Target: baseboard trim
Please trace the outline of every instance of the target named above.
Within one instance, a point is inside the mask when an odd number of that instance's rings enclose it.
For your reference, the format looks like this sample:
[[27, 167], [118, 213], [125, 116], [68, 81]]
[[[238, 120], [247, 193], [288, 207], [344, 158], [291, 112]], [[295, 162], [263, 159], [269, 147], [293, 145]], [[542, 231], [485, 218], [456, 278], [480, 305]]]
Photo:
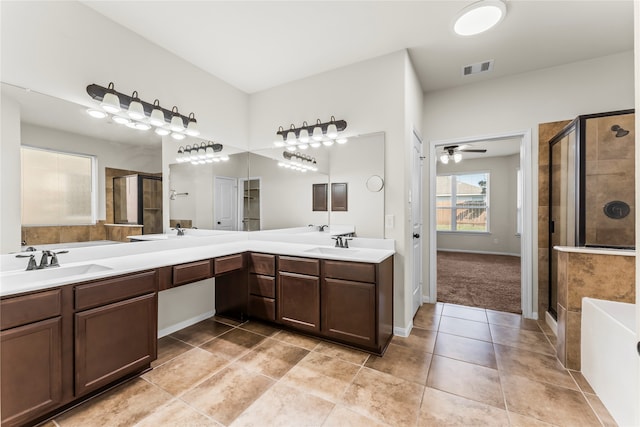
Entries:
[[545, 322], [550, 328], [556, 336], [556, 338], [558, 334], [557, 329], [557, 322], [553, 317], [547, 310], [545, 313]]
[[449, 249], [437, 249], [437, 251], [441, 252], [445, 252], [468, 253], [478, 254], [495, 255], [503, 255], [510, 256], [521, 257], [521, 254], [517, 253], [500, 252], [482, 251], [467, 250]]
[[394, 327], [394, 335], [397, 336], [401, 337], [405, 337], [405, 338], [409, 336], [413, 327], [413, 322], [411, 321], [407, 327], [408, 328], [402, 328], [395, 326]]
[[422, 302], [425, 303], [434, 303], [436, 302], [432, 302], [430, 296], [423, 295], [422, 298]]
[[209, 318], [215, 315], [215, 310], [211, 310], [194, 317], [185, 320], [175, 324], [169, 326], [158, 331], [158, 338], [161, 338], [175, 332], [197, 323], [201, 321]]

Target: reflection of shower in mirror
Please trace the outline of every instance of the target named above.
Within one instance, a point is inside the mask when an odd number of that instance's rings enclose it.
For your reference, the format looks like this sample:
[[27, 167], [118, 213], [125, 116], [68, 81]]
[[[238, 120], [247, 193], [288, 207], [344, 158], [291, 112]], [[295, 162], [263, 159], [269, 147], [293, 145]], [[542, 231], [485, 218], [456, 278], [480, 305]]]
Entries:
[[179, 196], [188, 196], [189, 194], [188, 192], [180, 193], [179, 193], [172, 189], [173, 190], [170, 190], [169, 196], [170, 200], [176, 200], [176, 197]]

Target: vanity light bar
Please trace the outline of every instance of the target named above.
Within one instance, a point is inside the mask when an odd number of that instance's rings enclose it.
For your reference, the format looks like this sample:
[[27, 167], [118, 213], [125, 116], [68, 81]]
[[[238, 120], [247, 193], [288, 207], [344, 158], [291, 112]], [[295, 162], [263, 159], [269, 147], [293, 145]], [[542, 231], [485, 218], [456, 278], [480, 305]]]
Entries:
[[318, 170], [317, 165], [316, 159], [308, 155], [302, 154], [298, 152], [293, 153], [285, 151], [282, 156], [289, 162], [279, 162], [278, 166], [295, 170], [302, 172], [312, 171], [314, 172]]
[[126, 113], [130, 119], [148, 123], [167, 132], [156, 132], [159, 134], [168, 134], [168, 128], [175, 133], [171, 135], [176, 139], [182, 139], [183, 134], [194, 136], [200, 135], [194, 113], [190, 113], [188, 117], [179, 113], [176, 105], [170, 110], [161, 107], [157, 99], [151, 104], [140, 99], [137, 91], [133, 91], [131, 96], [115, 91], [113, 82], [110, 82], [107, 88], [94, 84], [88, 85], [86, 89], [90, 97], [99, 103], [104, 110], [114, 115], [121, 112]]
[[306, 149], [310, 145], [315, 148], [323, 139], [328, 138], [332, 140], [338, 137], [338, 133], [346, 129], [348, 123], [344, 120], [336, 120], [332, 115], [330, 121], [322, 123], [318, 118], [315, 124], [309, 125], [305, 121], [301, 127], [296, 127], [292, 123], [289, 128], [285, 130], [281, 125], [276, 132], [277, 137], [273, 144], [278, 147], [297, 145], [301, 149]]
[[177, 153], [176, 160], [179, 163], [203, 164], [224, 161], [229, 161], [229, 155], [216, 155], [216, 153], [220, 153], [223, 149], [223, 145], [221, 144], [210, 141], [206, 142], [202, 141], [200, 145], [195, 144], [193, 145], [180, 146]]

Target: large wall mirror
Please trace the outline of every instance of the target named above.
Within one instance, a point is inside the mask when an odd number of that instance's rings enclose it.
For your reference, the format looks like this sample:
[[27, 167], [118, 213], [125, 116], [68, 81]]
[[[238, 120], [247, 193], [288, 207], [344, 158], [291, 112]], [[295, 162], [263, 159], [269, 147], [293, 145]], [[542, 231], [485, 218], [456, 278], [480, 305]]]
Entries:
[[[28, 245], [37, 244], [108, 240], [114, 238], [106, 234], [104, 225], [114, 223], [113, 180], [114, 176], [136, 173], [161, 177], [164, 163], [169, 165], [169, 176], [162, 177], [165, 182], [162, 198], [168, 199], [170, 226], [196, 227], [202, 229], [215, 229], [251, 231], [325, 225], [345, 225], [355, 227], [356, 236], [384, 238], [384, 133], [349, 138], [348, 143], [291, 152], [283, 148], [266, 148], [247, 151], [222, 143], [229, 160], [202, 165], [176, 162], [175, 157], [179, 146], [199, 144], [207, 137], [192, 138], [172, 143], [177, 150], [164, 150], [171, 157], [163, 161], [162, 138], [152, 132], [137, 131], [112, 122], [110, 118], [100, 120], [88, 116], [86, 106], [2, 83], [2, 95], [15, 100], [20, 109], [21, 145], [54, 151], [95, 156], [95, 224], [76, 224], [72, 227], [55, 224], [22, 224], [22, 238]], [[336, 211], [331, 204], [332, 183], [345, 184], [347, 209]], [[314, 185], [327, 184], [327, 210], [313, 209]], [[286, 163], [299, 161], [295, 154], [315, 159], [314, 168], [303, 172], [282, 165]], [[42, 176], [43, 192], [47, 187], [47, 179]], [[17, 205], [15, 209], [36, 209]], [[125, 241], [126, 231], [118, 238]], [[47, 205], [46, 198], [40, 198], [43, 204]], [[163, 224], [164, 231], [168, 233], [167, 224]]]

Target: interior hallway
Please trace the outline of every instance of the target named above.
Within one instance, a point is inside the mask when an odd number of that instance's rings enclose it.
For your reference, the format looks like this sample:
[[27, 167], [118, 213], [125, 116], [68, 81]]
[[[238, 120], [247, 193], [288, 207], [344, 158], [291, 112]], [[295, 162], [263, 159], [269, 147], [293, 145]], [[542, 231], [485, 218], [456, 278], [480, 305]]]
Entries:
[[409, 338], [394, 337], [385, 355], [381, 358], [253, 321], [239, 324], [220, 318], [206, 320], [159, 340], [158, 360], [153, 363], [155, 369], [92, 400], [47, 423], [46, 427], [99, 425], [120, 426], [347, 426], [431, 426], [435, 425], [548, 426], [608, 426], [616, 424], [579, 372], [566, 371], [555, 358], [554, 334], [531, 321], [514, 314], [448, 304], [423, 304], [414, 319], [414, 328]]

